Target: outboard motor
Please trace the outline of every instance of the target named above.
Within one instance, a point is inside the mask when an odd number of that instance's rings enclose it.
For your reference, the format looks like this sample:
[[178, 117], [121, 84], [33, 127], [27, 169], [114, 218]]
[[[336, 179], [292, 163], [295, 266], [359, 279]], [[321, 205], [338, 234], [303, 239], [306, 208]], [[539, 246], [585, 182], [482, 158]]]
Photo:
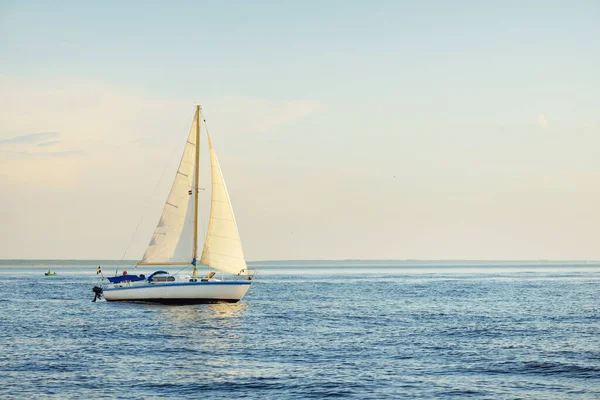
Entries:
[[92, 302], [96, 302], [97, 299], [102, 299], [102, 296], [103, 290], [101, 287], [95, 286], [92, 289], [92, 290], [95, 294], [95, 296]]

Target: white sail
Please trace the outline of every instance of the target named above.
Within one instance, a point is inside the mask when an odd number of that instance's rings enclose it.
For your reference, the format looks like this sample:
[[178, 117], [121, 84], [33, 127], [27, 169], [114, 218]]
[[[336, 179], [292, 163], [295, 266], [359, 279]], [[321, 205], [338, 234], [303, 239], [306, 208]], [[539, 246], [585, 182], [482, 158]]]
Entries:
[[245, 260], [238, 230], [230, 200], [225, 184], [216, 154], [211, 141], [210, 136], [208, 136], [208, 141], [210, 153], [212, 184], [212, 194], [210, 216], [209, 224], [204, 247], [201, 258], [201, 263], [222, 271], [234, 274], [240, 274], [244, 275], [248, 274], [247, 267]]
[[190, 227], [193, 231], [194, 196], [189, 194], [193, 191], [195, 168], [196, 134], [197, 117], [195, 115], [184, 149], [179, 167], [168, 198], [157, 226], [147, 249], [140, 264], [181, 263], [192, 263], [193, 233], [189, 232]]
[[190, 262], [192, 260], [193, 248], [194, 222], [194, 202], [195, 198], [193, 194], [188, 196], [188, 203], [187, 210], [181, 234], [173, 255], [171, 258], [174, 261]]

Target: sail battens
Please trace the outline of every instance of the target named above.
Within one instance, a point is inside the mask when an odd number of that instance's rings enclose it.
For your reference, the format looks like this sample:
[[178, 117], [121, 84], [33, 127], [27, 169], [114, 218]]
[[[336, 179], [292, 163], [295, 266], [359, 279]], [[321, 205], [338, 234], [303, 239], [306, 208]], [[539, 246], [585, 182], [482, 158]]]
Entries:
[[[197, 223], [198, 191], [193, 197], [191, 188], [197, 188], [198, 173], [200, 108], [198, 108], [188, 135], [182, 156], [172, 187], [157, 226], [146, 251], [139, 265], [190, 265], [195, 258], [197, 246]], [[208, 137], [210, 159], [212, 188], [208, 229], [202, 253], [199, 261], [209, 267], [233, 274], [243, 274], [247, 268], [238, 230], [230, 199], [216, 154], [209, 135]]]
[[193, 186], [196, 142], [196, 115], [193, 122], [185, 144], [180, 163], [167, 200], [150, 243], [139, 265], [168, 265], [173, 262], [182, 263], [176, 265], [187, 265], [192, 257], [192, 233], [188, 233], [193, 223], [193, 196], [189, 196], [189, 188]]

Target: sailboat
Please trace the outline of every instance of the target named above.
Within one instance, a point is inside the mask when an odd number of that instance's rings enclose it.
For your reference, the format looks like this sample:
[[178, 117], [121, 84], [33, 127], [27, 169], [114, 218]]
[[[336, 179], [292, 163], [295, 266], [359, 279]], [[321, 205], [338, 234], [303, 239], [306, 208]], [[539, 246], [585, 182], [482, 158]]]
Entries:
[[[121, 276], [107, 277], [108, 283], [93, 289], [97, 295], [102, 294], [107, 301], [133, 301], [183, 304], [225, 302], [238, 302], [246, 294], [256, 273], [248, 270], [232, 206], [210, 135], [206, 132], [210, 157], [212, 189], [209, 221], [202, 252], [198, 261], [198, 230], [199, 198], [201, 106], [197, 106], [192, 125], [186, 141], [179, 167], [157, 226], [144, 255], [137, 266], [152, 266], [161, 268], [148, 276], [127, 274], [125, 270]], [[205, 276], [199, 276], [198, 263], [222, 272], [221, 279], [216, 279], [214, 270]], [[187, 274], [169, 274], [168, 268], [188, 269]], [[224, 279], [226, 272], [231, 279]]]

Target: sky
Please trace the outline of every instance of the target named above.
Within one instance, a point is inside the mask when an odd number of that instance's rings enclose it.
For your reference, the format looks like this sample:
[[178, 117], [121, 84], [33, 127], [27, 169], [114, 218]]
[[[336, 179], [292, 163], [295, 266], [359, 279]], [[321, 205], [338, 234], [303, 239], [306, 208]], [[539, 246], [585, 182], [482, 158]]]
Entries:
[[47, 259], [139, 259], [145, 250], [166, 199], [197, 103], [202, 105], [233, 204], [247, 260], [300, 259], [600, 259], [600, 3], [596, 1], [317, 1], [27, 2], [0, 0], [0, 258]]

